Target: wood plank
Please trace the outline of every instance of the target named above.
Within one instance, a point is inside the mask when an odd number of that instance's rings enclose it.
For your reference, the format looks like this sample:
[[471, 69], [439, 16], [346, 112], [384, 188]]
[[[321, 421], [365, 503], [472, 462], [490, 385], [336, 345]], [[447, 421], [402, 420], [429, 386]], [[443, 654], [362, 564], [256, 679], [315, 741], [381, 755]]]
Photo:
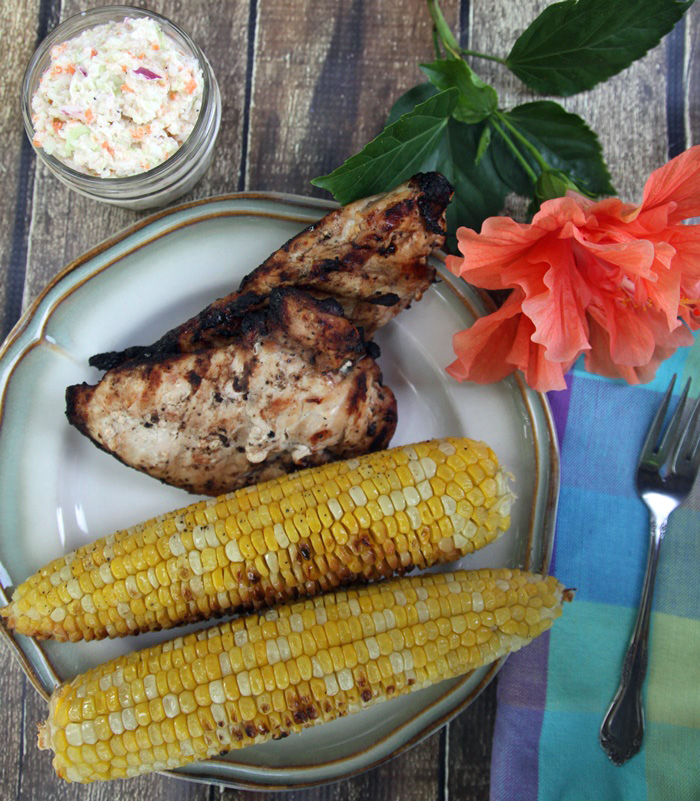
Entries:
[[497, 682], [493, 681], [471, 706], [449, 724], [443, 758], [446, 790], [445, 798], [454, 798], [460, 801], [482, 801], [488, 798], [490, 783], [490, 765], [496, 709], [496, 694]]
[[[3, 191], [0, 197], [0, 297], [0, 336], [4, 336], [15, 321], [22, 295], [32, 189], [33, 165], [21, 118], [18, 112], [21, 83], [24, 71], [36, 44], [40, 0], [18, 0], [18, 2], [0, 4], [0, 28], [6, 72], [0, 86], [0, 130], [4, 147], [0, 165]], [[32, 691], [19, 665], [9, 650], [3, 647], [0, 651], [0, 728], [5, 734], [5, 745], [0, 751], [0, 799], [15, 798], [20, 779], [23, 702], [25, 694]], [[23, 148], [27, 156], [22, 158]]]
[[684, 17], [686, 21], [684, 42], [686, 71], [685, 76], [685, 91], [684, 96], [685, 114], [686, 146], [700, 144], [700, 7], [693, 5]]
[[[310, 185], [310, 180], [333, 169], [380, 132], [392, 103], [406, 90], [423, 79], [417, 64], [433, 57], [430, 19], [423, 0], [379, 4], [360, 0], [340, 4], [332, 0], [303, 0], [290, 4], [284, 0], [268, 0], [258, 6], [257, 39], [251, 115], [247, 186], [262, 189], [328, 196]], [[455, 24], [459, 15], [459, 2], [444, 2], [445, 15]]]
[[[170, 19], [188, 32], [202, 48], [219, 78], [223, 110], [222, 123], [212, 166], [199, 184], [177, 202], [238, 190], [241, 156], [241, 132], [244, 108], [247, 61], [248, 0], [217, 5], [221, 13], [212, 13], [212, 4], [203, 0], [190, 0], [186, 5], [174, 0], [153, 0], [148, 7]], [[77, 194], [61, 184], [40, 164], [37, 169], [30, 249], [24, 303], [25, 307], [56, 273], [85, 250], [149, 213], [121, 209], [94, 201]], [[63, 0], [62, 19], [84, 8], [82, 0]], [[107, 0], [99, 0], [91, 5], [112, 4]]]
[[23, 702], [25, 694], [33, 691], [18, 664], [9, 650], [3, 647], [0, 651], [0, 726], [5, 738], [4, 746], [0, 751], [0, 799], [15, 799], [20, 780], [20, 774], [22, 758], [22, 742]]
[[3, 134], [3, 151], [0, 160], [0, 174], [3, 190], [0, 199], [0, 231], [4, 232], [0, 240], [0, 276], [0, 336], [4, 336], [14, 322], [19, 310], [22, 294], [34, 168], [19, 109], [23, 74], [36, 45], [40, 0], [18, 0], [18, 2], [0, 4], [0, 30], [3, 34], [3, 57], [5, 65], [3, 79], [0, 83], [0, 130]]
[[[440, 735], [429, 738], [406, 753], [374, 769], [347, 780], [306, 790], [294, 790], [284, 794], [289, 801], [435, 801], [441, 798], [437, 777], [440, 753]], [[220, 801], [267, 801], [273, 797], [270, 793], [220, 789]], [[460, 801], [471, 801], [465, 798]]]

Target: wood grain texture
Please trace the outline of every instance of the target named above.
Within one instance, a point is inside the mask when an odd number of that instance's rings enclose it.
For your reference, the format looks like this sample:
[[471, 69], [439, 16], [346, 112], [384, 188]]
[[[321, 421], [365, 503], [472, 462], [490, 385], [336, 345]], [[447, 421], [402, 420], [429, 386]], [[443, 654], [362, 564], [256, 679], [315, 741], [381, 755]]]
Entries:
[[0, 86], [0, 130], [3, 134], [3, 149], [0, 158], [0, 179], [4, 201], [0, 205], [0, 229], [3, 233], [0, 243], [0, 274], [4, 278], [0, 284], [0, 324], [3, 328], [3, 336], [12, 324], [22, 292], [23, 277], [28, 237], [34, 167], [31, 149], [24, 133], [19, 101], [24, 66], [29, 60], [37, 42], [40, 0], [22, 0], [17, 2], [0, 4], [0, 31], [2, 31], [3, 57], [10, 69], [5, 69]]
[[[440, 737], [433, 736], [403, 755], [374, 769], [347, 780], [306, 790], [292, 791], [284, 794], [285, 801], [341, 801], [377, 801], [438, 801], [441, 797], [441, 787], [438, 779], [440, 750]], [[260, 792], [249, 792], [221, 788], [218, 793], [222, 801], [271, 801], [271, 794]], [[464, 801], [473, 801], [469, 796], [463, 796]]]
[[[424, 2], [417, 0], [395, 3], [381, 3], [359, 0], [299, 0], [291, 5], [284, 0], [267, 0], [258, 7], [247, 182], [248, 187], [328, 196], [310, 185], [310, 179], [332, 170], [380, 132], [392, 103], [407, 89], [423, 79], [417, 64], [432, 58], [431, 24]], [[444, 2], [445, 15], [456, 26], [459, 16], [459, 2]]]
[[685, 16], [684, 54], [685, 82], [684, 102], [686, 142], [687, 146], [700, 144], [700, 7], [694, 4]]
[[[0, 4], [0, 39], [3, 43], [3, 55], [7, 67], [0, 85], [0, 130], [4, 146], [0, 162], [0, 181], [2, 188], [0, 203], [0, 323], [5, 334], [13, 322], [21, 296], [26, 257], [34, 166], [26, 142], [18, 101], [24, 66], [28, 61], [36, 45], [40, 0], [23, 0], [19, 2]], [[0, 731], [5, 733], [5, 747], [0, 749], [0, 799], [14, 799], [19, 789], [23, 754], [22, 733], [25, 696], [34, 692], [10, 651], [2, 648], [0, 652]]]

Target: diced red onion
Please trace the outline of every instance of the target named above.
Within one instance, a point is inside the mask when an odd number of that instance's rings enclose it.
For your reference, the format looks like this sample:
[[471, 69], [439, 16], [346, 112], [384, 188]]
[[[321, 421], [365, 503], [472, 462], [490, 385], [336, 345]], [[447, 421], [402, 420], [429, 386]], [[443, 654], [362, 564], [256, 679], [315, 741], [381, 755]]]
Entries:
[[140, 67], [135, 70], [135, 74], [139, 74], [150, 80], [162, 78], [160, 76], [148, 69], [144, 67]]

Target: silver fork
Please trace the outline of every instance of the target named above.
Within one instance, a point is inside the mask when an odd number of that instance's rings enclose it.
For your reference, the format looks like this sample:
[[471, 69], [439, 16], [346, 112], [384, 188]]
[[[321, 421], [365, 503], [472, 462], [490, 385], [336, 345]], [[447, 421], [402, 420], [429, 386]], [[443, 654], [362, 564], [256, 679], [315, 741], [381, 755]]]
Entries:
[[689, 495], [700, 466], [700, 437], [695, 432], [700, 414], [700, 397], [696, 403], [687, 423], [681, 430], [682, 417], [690, 386], [688, 381], [666, 431], [659, 444], [659, 438], [676, 379], [674, 375], [646, 437], [637, 468], [636, 481], [637, 492], [650, 510], [650, 544], [640, 606], [632, 637], [623, 664], [620, 684], [603, 721], [600, 731], [600, 742], [605, 752], [615, 765], [622, 765], [640, 750], [644, 732], [644, 714], [642, 702], [642, 689], [647, 669], [649, 632], [655, 576], [662, 542], [670, 515]]

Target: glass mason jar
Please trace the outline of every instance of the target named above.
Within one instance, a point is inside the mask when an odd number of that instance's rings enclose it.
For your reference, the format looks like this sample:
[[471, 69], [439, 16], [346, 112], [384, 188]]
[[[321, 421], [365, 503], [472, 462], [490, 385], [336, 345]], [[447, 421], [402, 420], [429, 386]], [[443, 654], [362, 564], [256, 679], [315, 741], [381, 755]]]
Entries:
[[218, 85], [211, 66], [201, 50], [184, 31], [165, 18], [151, 11], [127, 6], [107, 6], [82, 12], [68, 19], [57, 27], [42, 41], [27, 67], [22, 86], [22, 112], [25, 128], [30, 140], [34, 139], [31, 103], [42, 76], [49, 64], [52, 47], [98, 25], [127, 18], [150, 18], [157, 22], [166, 36], [171, 38], [185, 53], [198, 61], [203, 75], [203, 94], [199, 115], [192, 131], [183, 144], [161, 164], [145, 172], [127, 177], [101, 178], [76, 171], [42, 149], [33, 147], [39, 158], [57, 178], [70, 188], [93, 199], [132, 209], [145, 209], [167, 205], [194, 187], [210, 165], [221, 119], [221, 99]]

